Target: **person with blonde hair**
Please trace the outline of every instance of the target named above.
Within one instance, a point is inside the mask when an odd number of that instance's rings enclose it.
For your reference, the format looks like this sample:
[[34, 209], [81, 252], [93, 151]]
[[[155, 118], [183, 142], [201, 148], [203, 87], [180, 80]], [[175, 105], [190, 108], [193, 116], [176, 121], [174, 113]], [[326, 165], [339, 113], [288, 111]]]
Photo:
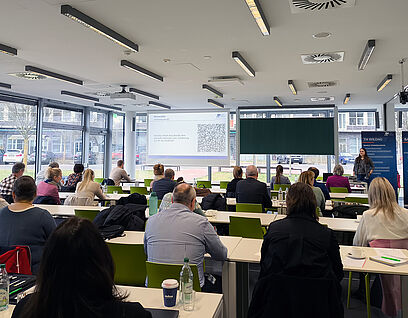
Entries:
[[325, 198], [323, 193], [321, 189], [313, 186], [314, 184], [314, 180], [315, 176], [314, 172], [310, 171], [303, 171], [299, 177], [298, 182], [304, 183], [308, 185], [312, 188], [314, 194], [317, 202], [317, 206], [320, 210], [320, 213], [323, 214], [325, 209]]
[[327, 181], [326, 182], [326, 186], [329, 190], [330, 192], [330, 188], [335, 187], [340, 187], [347, 188], [347, 189], [350, 194], [351, 190], [350, 185], [348, 178], [343, 176], [344, 172], [343, 166], [339, 164], [335, 165], [335, 166], [333, 170], [333, 176], [328, 177]]
[[150, 187], [153, 187], [153, 183], [158, 180], [163, 179], [165, 177], [164, 174], [164, 165], [160, 163], [153, 165], [153, 170], [154, 176], [153, 180], [150, 185]]
[[50, 197], [54, 199], [56, 205], [57, 204], [61, 204], [61, 202], [59, 196], [59, 190], [61, 186], [62, 174], [61, 170], [62, 169], [49, 167], [46, 172], [45, 174], [46, 180], [40, 182], [37, 187], [37, 197]]
[[102, 191], [100, 184], [94, 181], [94, 179], [95, 175], [93, 170], [91, 169], [87, 169], [84, 173], [82, 179], [82, 181], [77, 184], [75, 195], [78, 198], [82, 198], [86, 199], [93, 204], [95, 196], [95, 195], [102, 200], [107, 200], [107, 198]]

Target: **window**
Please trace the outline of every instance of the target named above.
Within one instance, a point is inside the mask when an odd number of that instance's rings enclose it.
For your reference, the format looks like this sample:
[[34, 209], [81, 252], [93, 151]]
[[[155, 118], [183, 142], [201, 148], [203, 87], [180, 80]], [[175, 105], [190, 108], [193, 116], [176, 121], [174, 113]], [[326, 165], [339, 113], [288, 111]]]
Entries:
[[113, 167], [112, 168], [116, 166], [116, 162], [120, 159], [125, 159], [123, 158], [124, 152], [124, 147], [123, 143], [124, 139], [124, 117], [123, 115], [119, 115], [114, 113], [113, 116], [113, 121], [112, 142], [112, 163]]
[[368, 112], [367, 115], [367, 125], [370, 126], [374, 126], [375, 124], [375, 113], [373, 112]]
[[350, 112], [349, 115], [349, 125], [352, 126], [363, 126], [364, 124], [364, 112]]
[[88, 164], [89, 162], [89, 167], [94, 171], [95, 175], [95, 177], [103, 177], [104, 154], [105, 152], [105, 135], [90, 135], [89, 153]]
[[106, 128], [106, 114], [104, 113], [92, 111], [90, 113], [90, 126], [93, 127], [102, 128]]
[[339, 113], [339, 121], [338, 126], [339, 124], [339, 130], [347, 129], [346, 128], [346, 113]]
[[78, 111], [69, 110], [61, 109], [50, 107], [44, 107], [43, 116], [43, 122], [46, 123], [58, 123], [65, 124], [82, 126], [82, 112]]
[[364, 113], [362, 112], [358, 112], [357, 115], [357, 125], [360, 126], [364, 125]]

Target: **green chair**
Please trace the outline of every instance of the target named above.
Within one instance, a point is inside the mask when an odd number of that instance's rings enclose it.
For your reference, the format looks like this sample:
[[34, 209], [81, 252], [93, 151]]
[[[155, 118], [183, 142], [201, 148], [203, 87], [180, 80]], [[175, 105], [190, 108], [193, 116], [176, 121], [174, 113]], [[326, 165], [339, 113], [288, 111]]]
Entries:
[[153, 180], [154, 179], [144, 179], [144, 186], [146, 187], [150, 187], [150, 185]]
[[262, 204], [244, 203], [236, 203], [236, 212], [253, 212], [262, 213], [263, 211]]
[[[367, 317], [370, 318], [371, 318], [371, 314], [370, 297], [370, 282], [369, 273], [366, 273], [362, 275], [364, 275], [365, 285], [366, 302], [367, 312]], [[347, 308], [351, 307], [350, 306], [351, 287], [352, 283], [352, 272], [349, 272], [348, 290], [347, 299]]]
[[[162, 288], [161, 285], [164, 279], [176, 279], [178, 282], [180, 278], [180, 274], [183, 264], [171, 264], [157, 263], [146, 261], [146, 269], [148, 280], [148, 288]], [[193, 289], [198, 292], [201, 291], [200, 282], [199, 283], [198, 269], [196, 264], [190, 264], [191, 269], [193, 273]]]
[[143, 186], [141, 187], [131, 186], [130, 188], [130, 192], [131, 194], [136, 193], [144, 195], [147, 195], [148, 194], [147, 187]]
[[102, 183], [104, 179], [105, 178], [94, 178], [94, 181], [98, 183]]
[[239, 237], [259, 239], [263, 239], [264, 234], [262, 226], [259, 218], [252, 218], [240, 217], [230, 216], [229, 218], [230, 222], [229, 227], [229, 235]]
[[230, 181], [220, 181], [220, 189], [226, 189], [229, 182]]
[[121, 186], [107, 186], [107, 192], [108, 194], [112, 194], [115, 190], [116, 192], [117, 190], [118, 194], [122, 194], [124, 193]]
[[146, 257], [144, 251], [144, 244], [123, 244], [106, 242], [109, 248], [113, 259], [115, 264], [115, 271], [114, 280], [115, 284], [122, 285], [138, 286], [143, 287], [145, 286], [146, 272]]
[[74, 212], [76, 217], [87, 219], [91, 221], [91, 223], [99, 212], [99, 210], [87, 210], [75, 209]]
[[211, 181], [197, 181], [197, 188], [203, 188], [210, 189], [211, 187]]
[[286, 191], [287, 188], [288, 190], [291, 185], [289, 184], [274, 184], [274, 190], [279, 191], [279, 189], [282, 189], [282, 191]]
[[324, 182], [323, 181], [323, 177], [322, 176], [318, 176], [316, 179], [316, 181]]
[[333, 193], [348, 193], [348, 189], [345, 187], [330, 187], [330, 192]]
[[361, 204], [368, 204], [368, 198], [360, 198], [346, 197], [345, 200], [345, 202]]

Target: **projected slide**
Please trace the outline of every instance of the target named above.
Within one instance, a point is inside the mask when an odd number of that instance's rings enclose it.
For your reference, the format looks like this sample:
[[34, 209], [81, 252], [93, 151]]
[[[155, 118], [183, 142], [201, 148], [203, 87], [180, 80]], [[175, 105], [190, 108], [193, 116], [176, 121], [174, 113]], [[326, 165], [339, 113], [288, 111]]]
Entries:
[[148, 163], [155, 163], [160, 162], [164, 164], [183, 165], [229, 165], [229, 115], [227, 111], [213, 111], [209, 112], [148, 112]]

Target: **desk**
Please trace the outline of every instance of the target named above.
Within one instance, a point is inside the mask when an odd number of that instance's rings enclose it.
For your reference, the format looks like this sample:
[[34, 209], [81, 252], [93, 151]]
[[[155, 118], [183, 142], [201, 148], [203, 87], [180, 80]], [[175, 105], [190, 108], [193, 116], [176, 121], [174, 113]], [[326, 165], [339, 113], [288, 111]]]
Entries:
[[[358, 223], [356, 219], [338, 218], [321, 217], [320, 216], [319, 221], [321, 224], [325, 224], [331, 229], [334, 231], [351, 232], [356, 232], [359, 223]], [[277, 215], [275, 221], [282, 219], [286, 217], [286, 215]]]
[[368, 199], [368, 194], [366, 193], [330, 193], [331, 200], [332, 199], [345, 199], [346, 197], [349, 198], [364, 198]]
[[229, 218], [231, 216], [243, 217], [254, 218], [259, 218], [262, 226], [269, 226], [269, 224], [275, 220], [276, 215], [272, 214], [261, 213], [243, 212], [218, 211], [212, 210], [214, 214], [213, 216], [209, 217], [207, 217], [210, 222], [210, 223], [221, 224], [228, 224], [230, 223]]
[[35, 204], [33, 206], [38, 207], [47, 210], [52, 215], [71, 216], [75, 215], [74, 209], [90, 210], [94, 210], [99, 211], [104, 209], [107, 207], [91, 206], [75, 206], [55, 205]]
[[[105, 194], [105, 195], [108, 199], [106, 200], [115, 201], [116, 201], [123, 197], [127, 197], [130, 195], [128, 194]], [[72, 192], [59, 192], [59, 195], [60, 199], [64, 200], [70, 195], [75, 194]], [[94, 199], [95, 200], [102, 201], [96, 195]]]

